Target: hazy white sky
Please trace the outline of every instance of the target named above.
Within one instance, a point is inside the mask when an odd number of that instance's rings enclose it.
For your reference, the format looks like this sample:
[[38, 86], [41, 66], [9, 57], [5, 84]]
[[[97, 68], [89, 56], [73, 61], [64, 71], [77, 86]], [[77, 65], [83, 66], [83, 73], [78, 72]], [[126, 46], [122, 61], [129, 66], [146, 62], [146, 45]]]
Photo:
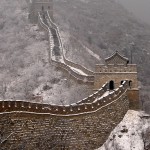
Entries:
[[150, 25], [150, 0], [115, 0], [121, 2], [129, 11], [134, 13], [136, 17], [140, 18], [141, 20], [149, 23]]

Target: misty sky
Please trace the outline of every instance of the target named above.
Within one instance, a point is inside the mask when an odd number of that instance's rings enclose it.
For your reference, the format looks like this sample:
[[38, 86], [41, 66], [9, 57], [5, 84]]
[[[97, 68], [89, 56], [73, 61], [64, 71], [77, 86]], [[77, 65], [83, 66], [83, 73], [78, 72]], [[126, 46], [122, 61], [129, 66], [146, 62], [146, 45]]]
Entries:
[[121, 2], [129, 11], [134, 13], [136, 17], [140, 18], [141, 20], [146, 22], [150, 24], [150, 0], [115, 0]]

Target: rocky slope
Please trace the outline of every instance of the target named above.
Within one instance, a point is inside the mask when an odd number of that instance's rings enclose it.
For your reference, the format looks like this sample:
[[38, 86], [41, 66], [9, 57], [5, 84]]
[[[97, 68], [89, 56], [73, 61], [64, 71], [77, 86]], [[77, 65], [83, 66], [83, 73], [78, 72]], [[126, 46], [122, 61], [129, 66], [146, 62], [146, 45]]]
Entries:
[[113, 130], [108, 139], [101, 148], [97, 149], [98, 150], [149, 150], [150, 148], [150, 116], [144, 113], [145, 112], [140, 112], [129, 110], [120, 124]]

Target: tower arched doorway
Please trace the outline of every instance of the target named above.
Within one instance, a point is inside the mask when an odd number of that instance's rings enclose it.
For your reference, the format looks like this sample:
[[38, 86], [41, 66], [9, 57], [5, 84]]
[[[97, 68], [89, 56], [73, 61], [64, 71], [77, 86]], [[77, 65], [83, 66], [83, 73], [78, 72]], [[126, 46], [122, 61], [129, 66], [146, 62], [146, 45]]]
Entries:
[[114, 90], [115, 86], [114, 85], [114, 81], [112, 79], [109, 83], [109, 90]]
[[130, 79], [129, 83], [129, 87], [131, 90], [132, 86], [132, 81]]

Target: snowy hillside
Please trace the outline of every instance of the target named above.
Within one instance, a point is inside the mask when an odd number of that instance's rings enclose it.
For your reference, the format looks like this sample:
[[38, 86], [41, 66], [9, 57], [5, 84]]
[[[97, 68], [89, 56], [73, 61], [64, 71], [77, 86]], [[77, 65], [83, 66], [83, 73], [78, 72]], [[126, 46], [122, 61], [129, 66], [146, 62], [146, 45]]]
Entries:
[[129, 110], [120, 124], [114, 129], [106, 142], [101, 148], [97, 149], [98, 150], [150, 150], [150, 116], [142, 112], [135, 111], [131, 110]]
[[4, 0], [0, 0], [0, 99], [28, 100], [32, 100], [32, 95], [35, 94], [43, 96], [43, 101], [47, 103], [64, 104], [69, 104], [79, 100], [91, 94], [91, 90], [85, 86], [80, 85], [69, 79], [66, 79], [67, 77], [63, 75], [61, 71], [56, 70], [56, 68], [49, 63], [48, 56], [49, 45], [48, 47], [48, 40], [44, 34], [44, 32], [40, 30], [37, 25], [30, 24], [28, 17], [28, 4], [26, 1], [18, 0], [10, 0], [8, 1]]

